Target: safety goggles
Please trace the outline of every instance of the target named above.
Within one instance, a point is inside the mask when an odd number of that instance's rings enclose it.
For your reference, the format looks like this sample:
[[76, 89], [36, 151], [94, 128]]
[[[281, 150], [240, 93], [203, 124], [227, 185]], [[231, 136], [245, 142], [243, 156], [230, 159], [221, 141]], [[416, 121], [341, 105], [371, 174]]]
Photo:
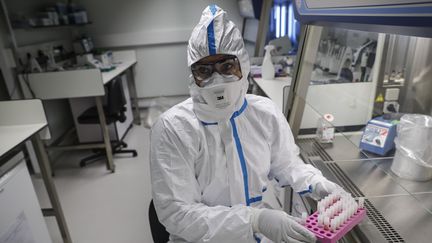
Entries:
[[236, 56], [232, 55], [219, 54], [217, 55], [209, 56], [202, 59], [191, 65], [191, 70], [195, 80], [198, 86], [201, 86], [202, 82], [210, 78], [213, 74], [215, 72], [219, 73], [222, 76], [228, 78], [233, 81], [237, 81], [242, 78], [242, 74], [239, 60]]

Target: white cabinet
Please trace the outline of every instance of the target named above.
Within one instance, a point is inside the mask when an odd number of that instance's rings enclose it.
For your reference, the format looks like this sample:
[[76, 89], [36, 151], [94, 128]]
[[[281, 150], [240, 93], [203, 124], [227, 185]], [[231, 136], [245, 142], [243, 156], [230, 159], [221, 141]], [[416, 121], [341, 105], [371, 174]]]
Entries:
[[12, 169], [4, 174], [0, 178], [0, 243], [13, 243], [17, 242], [28, 243], [51, 243], [51, 241], [47, 227], [41, 211], [41, 208], [38, 201], [25, 163], [22, 154], [19, 154], [12, 159], [17, 159], [21, 161]]

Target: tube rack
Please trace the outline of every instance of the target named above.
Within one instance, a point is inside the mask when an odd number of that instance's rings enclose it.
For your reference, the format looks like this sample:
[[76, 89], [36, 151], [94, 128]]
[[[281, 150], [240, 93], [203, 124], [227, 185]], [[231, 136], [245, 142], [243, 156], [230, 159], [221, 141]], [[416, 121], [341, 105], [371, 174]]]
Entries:
[[348, 194], [331, 194], [319, 202], [318, 203], [318, 210], [309, 216], [304, 212], [302, 216], [303, 225], [309, 230], [314, 233], [320, 243], [335, 243], [340, 239], [365, 218], [366, 214], [366, 210], [364, 207], [364, 198], [359, 198], [358, 203]]

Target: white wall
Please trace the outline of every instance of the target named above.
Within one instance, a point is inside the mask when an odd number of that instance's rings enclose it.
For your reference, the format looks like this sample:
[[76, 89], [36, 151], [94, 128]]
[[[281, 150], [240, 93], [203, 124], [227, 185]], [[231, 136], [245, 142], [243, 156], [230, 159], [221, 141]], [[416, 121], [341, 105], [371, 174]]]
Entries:
[[241, 29], [244, 20], [239, 14], [237, 0], [218, 0], [214, 1], [206, 0], [127, 0], [120, 1], [116, 0], [81, 0], [79, 1], [88, 11], [89, 19], [94, 23], [86, 28], [86, 33], [94, 39], [97, 47], [107, 47], [115, 49], [136, 49], [138, 62], [136, 69], [136, 79], [138, 96], [142, 98], [150, 97], [188, 94], [189, 71], [187, 67], [186, 58], [187, 41], [194, 26], [198, 23], [202, 10], [210, 4], [214, 3], [226, 10], [230, 19]]
[[257, 36], [257, 34], [259, 26], [259, 20], [250, 18], [247, 18], [245, 22], [244, 31], [244, 35], [245, 45], [250, 57], [254, 57], [255, 52], [255, 48]]

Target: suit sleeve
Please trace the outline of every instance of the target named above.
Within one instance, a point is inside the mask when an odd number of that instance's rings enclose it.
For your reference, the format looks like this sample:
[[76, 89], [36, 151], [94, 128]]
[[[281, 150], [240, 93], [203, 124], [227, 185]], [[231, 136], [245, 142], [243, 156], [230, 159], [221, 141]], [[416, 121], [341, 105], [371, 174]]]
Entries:
[[280, 186], [285, 186], [290, 185], [296, 192], [303, 193], [312, 192], [312, 187], [315, 181], [318, 177], [322, 177], [322, 173], [317, 169], [311, 165], [305, 164], [299, 155], [299, 148], [295, 143], [293, 135], [286, 119], [276, 106], [274, 104], [274, 118], [272, 121], [272, 126], [273, 130], [270, 138], [271, 156], [271, 161], [270, 178], [275, 178], [278, 182]]

